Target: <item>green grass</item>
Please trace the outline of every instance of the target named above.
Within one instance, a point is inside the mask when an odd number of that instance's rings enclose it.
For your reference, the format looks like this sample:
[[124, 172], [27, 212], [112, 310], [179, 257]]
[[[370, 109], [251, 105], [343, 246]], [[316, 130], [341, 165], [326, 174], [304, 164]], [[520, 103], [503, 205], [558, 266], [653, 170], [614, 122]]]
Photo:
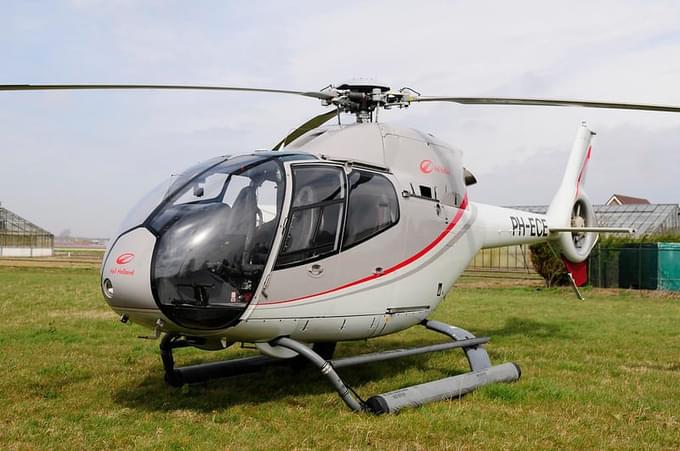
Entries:
[[[524, 372], [518, 383], [488, 386], [459, 400], [440, 402], [382, 417], [351, 413], [320, 375], [281, 369], [177, 389], [164, 386], [156, 341], [136, 339], [148, 331], [119, 323], [99, 294], [97, 270], [87, 269], [0, 268], [0, 397], [3, 405], [0, 420], [0, 449], [50, 448], [229, 449], [391, 449], [680, 448], [680, 298], [652, 293], [585, 290], [586, 302], [578, 302], [569, 289], [501, 288], [486, 289], [461, 287], [451, 292], [434, 317], [493, 338], [487, 348], [494, 362], [516, 361]], [[466, 364], [461, 351], [450, 352], [340, 370], [340, 374], [364, 397], [464, 371]], [[373, 341], [339, 344], [338, 355], [441, 341], [435, 334], [417, 328]], [[176, 354], [179, 364], [234, 356], [253, 352], [234, 348], [218, 353], [179, 349]]]

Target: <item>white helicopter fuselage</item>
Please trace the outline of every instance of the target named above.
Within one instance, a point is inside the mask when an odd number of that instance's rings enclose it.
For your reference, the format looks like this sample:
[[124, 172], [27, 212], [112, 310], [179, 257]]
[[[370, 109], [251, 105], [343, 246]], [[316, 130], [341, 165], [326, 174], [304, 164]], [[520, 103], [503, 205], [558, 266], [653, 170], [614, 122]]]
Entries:
[[[244, 304], [237, 320], [224, 327], [191, 327], [167, 314], [159, 297], [159, 278], [153, 274], [159, 264], [157, 234], [141, 223], [128, 228], [112, 244], [102, 268], [102, 283], [107, 302], [117, 312], [135, 322], [167, 332], [205, 338], [208, 343], [256, 342], [263, 352], [275, 354], [265, 343], [283, 335], [304, 342], [330, 342], [361, 339], [394, 333], [421, 322], [432, 313], [479, 250], [485, 248], [558, 239], [566, 255], [576, 262], [591, 249], [580, 253], [570, 249], [571, 233], [550, 232], [551, 227], [569, 227], [572, 206], [580, 199], [589, 206], [582, 187], [591, 133], [585, 126], [581, 127], [560, 189], [546, 216], [471, 202], [468, 197], [461, 152], [431, 136], [411, 129], [398, 129], [379, 122], [314, 129], [284, 149], [296, 158], [283, 162], [286, 192], [277, 208], [271, 250], [261, 268], [261, 277]], [[341, 175], [335, 200], [317, 204], [303, 199], [314, 194], [304, 186], [304, 172], [324, 171]], [[304, 243], [320, 235], [322, 228], [329, 241], [323, 253], [304, 250]], [[193, 287], [199, 298], [202, 289]]]

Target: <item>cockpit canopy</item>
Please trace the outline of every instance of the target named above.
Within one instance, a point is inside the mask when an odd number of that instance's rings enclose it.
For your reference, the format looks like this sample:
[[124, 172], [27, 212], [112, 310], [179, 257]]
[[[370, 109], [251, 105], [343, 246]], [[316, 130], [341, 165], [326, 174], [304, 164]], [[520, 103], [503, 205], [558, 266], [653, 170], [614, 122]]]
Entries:
[[237, 320], [252, 298], [260, 280], [272, 247], [285, 193], [285, 179], [282, 159], [314, 158], [309, 156], [264, 154], [240, 156], [216, 162], [175, 182], [166, 198], [147, 220], [146, 225], [158, 237], [152, 265], [152, 286], [157, 303], [163, 312], [174, 321], [183, 326], [200, 329], [225, 327]]

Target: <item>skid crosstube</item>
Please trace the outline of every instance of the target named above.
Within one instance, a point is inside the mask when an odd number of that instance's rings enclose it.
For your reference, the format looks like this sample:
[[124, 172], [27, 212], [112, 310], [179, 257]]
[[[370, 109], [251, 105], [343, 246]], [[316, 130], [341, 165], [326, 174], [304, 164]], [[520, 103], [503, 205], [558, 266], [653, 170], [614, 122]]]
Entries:
[[[280, 337], [270, 342], [271, 345], [284, 347], [297, 352], [299, 356], [296, 361], [305, 360], [317, 367], [328, 380], [348, 407], [354, 411], [367, 411], [378, 414], [396, 412], [406, 407], [412, 407], [439, 400], [457, 398], [486, 384], [498, 382], [510, 382], [520, 379], [521, 369], [515, 363], [508, 363], [492, 366], [486, 350], [481, 346], [490, 339], [483, 337], [478, 338], [463, 329], [437, 321], [425, 320], [420, 324], [428, 329], [448, 336], [453, 341], [414, 348], [397, 349], [337, 359], [327, 360], [313, 349], [302, 343], [287, 337]], [[373, 396], [364, 402], [337, 374], [336, 369], [363, 364], [446, 350], [460, 348], [465, 352], [471, 371], [466, 373]], [[178, 348], [192, 346], [191, 342], [176, 335], [166, 334], [161, 342], [161, 355], [165, 371], [165, 379], [168, 384], [177, 387], [187, 384], [196, 383], [216, 378], [226, 377], [258, 371], [266, 367], [289, 365], [290, 361], [262, 356], [234, 359], [226, 361], [201, 364], [175, 368], [172, 350]]]

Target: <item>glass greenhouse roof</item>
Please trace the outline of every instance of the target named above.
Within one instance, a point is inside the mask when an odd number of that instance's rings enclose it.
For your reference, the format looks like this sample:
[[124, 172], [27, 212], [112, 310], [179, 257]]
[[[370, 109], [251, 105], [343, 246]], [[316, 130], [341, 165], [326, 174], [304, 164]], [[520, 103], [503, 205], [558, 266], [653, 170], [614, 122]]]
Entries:
[[[668, 232], [680, 232], [680, 207], [676, 204], [630, 204], [628, 205], [594, 205], [594, 210], [599, 227], [625, 227], [635, 229], [635, 235], [644, 235]], [[510, 208], [542, 214], [546, 214], [547, 206], [515, 206]]]
[[3, 207], [0, 207], [0, 235], [47, 235], [51, 236], [52, 234], [46, 230], [41, 228], [27, 220]]

